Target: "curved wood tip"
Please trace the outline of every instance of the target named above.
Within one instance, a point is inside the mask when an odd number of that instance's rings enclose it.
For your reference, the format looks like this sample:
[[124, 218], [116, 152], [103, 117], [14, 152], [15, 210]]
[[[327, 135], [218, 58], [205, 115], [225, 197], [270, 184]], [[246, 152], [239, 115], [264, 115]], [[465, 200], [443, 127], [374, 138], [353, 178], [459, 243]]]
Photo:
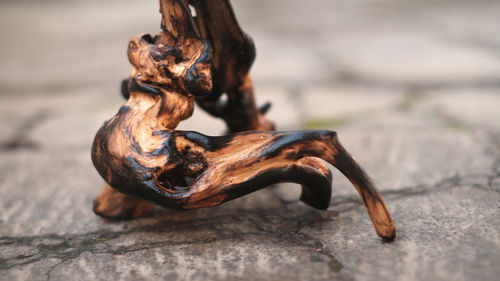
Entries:
[[396, 235], [396, 231], [394, 222], [390, 214], [382, 197], [372, 184], [370, 180], [363, 185], [360, 185], [359, 182], [355, 182], [354, 185], [360, 194], [368, 214], [376, 231], [377, 235], [381, 237], [385, 241], [391, 241], [395, 239]]
[[373, 198], [374, 200], [366, 203], [366, 208], [373, 224], [375, 228], [377, 235], [381, 237], [385, 241], [390, 241], [394, 240], [396, 236], [396, 232], [395, 225], [387, 208], [381, 197], [377, 198]]
[[370, 178], [342, 146], [336, 137], [334, 140], [334, 145], [337, 149], [334, 158], [334, 160], [330, 163], [340, 170], [351, 182], [360, 195], [366, 209], [378, 235], [379, 236], [386, 241], [390, 241], [394, 239], [396, 235], [395, 225], [383, 199]]
[[392, 230], [390, 230], [384, 235], [386, 236], [377, 233], [385, 242], [389, 242], [393, 241], [396, 237], [396, 231], [393, 225]]

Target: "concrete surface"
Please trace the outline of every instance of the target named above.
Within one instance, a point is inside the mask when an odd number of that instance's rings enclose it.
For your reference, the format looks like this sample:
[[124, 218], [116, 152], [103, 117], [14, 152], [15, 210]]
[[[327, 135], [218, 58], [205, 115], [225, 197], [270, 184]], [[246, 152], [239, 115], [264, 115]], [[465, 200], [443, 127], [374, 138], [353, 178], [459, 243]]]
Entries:
[[[499, 1], [397, 1], [393, 0], [233, 1], [240, 22], [257, 43], [258, 56], [253, 70], [258, 102], [273, 101], [269, 115], [281, 129], [326, 128], [337, 130], [342, 143], [364, 167], [381, 190], [397, 227], [397, 239], [386, 244], [376, 236], [359, 198], [348, 182], [335, 170], [332, 203], [327, 211], [316, 211], [298, 201], [299, 187], [288, 183], [266, 189], [218, 207], [185, 212], [159, 209], [151, 216], [130, 221], [110, 222], [93, 215], [90, 204], [103, 183], [90, 162], [90, 146], [96, 130], [117, 111], [122, 101], [117, 88], [130, 69], [124, 52], [129, 38], [138, 33], [158, 31], [157, 1], [53, 1], [4, 1], [0, 2], [0, 109], [0, 159], [0, 280], [497, 280], [500, 275], [500, 33]], [[195, 116], [181, 126], [214, 135], [222, 133], [224, 125], [196, 109]]]

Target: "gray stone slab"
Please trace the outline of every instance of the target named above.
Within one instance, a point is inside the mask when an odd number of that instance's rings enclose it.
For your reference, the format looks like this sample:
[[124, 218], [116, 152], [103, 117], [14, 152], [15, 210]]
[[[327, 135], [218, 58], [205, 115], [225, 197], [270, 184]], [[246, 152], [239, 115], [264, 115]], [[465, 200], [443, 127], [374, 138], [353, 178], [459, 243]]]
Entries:
[[[445, 133], [430, 130], [409, 138], [400, 132], [382, 131], [382, 140], [371, 140], [367, 147], [354, 141], [361, 133], [344, 138], [355, 156], [378, 182], [398, 227], [398, 239], [391, 244], [384, 243], [376, 236], [358, 197], [349, 185], [335, 180], [333, 202], [328, 211], [316, 211], [292, 198], [282, 197], [280, 189], [287, 188], [297, 190], [297, 186], [283, 186], [276, 190], [267, 189], [219, 207], [188, 212], [158, 210], [153, 217], [126, 222], [105, 222], [90, 212], [90, 204], [101, 182], [91, 166], [86, 149], [53, 151], [43, 147], [38, 151], [24, 150], [3, 154], [1, 191], [2, 195], [0, 238], [2, 278], [28, 280], [49, 274], [51, 280], [62, 280], [72, 275], [86, 280], [169, 278], [184, 280], [204, 280], [245, 279], [251, 276], [253, 280], [303, 279], [328, 280], [334, 277], [343, 280], [380, 280], [389, 278], [396, 280], [468, 280], [472, 279], [495, 280], [495, 263], [499, 258], [500, 230], [498, 218], [500, 196], [488, 183], [488, 177], [499, 177], [493, 166], [498, 154], [491, 155], [488, 140], [464, 135], [461, 141]], [[386, 141], [400, 140], [386, 147]], [[471, 143], [480, 143], [476, 152]], [[366, 155], [357, 155], [361, 149]]]
[[[341, 124], [348, 123], [359, 117], [364, 117], [375, 114], [390, 111], [398, 106], [402, 98], [402, 91], [398, 89], [383, 89], [359, 86], [347, 86], [312, 86], [303, 88], [299, 96], [305, 111], [305, 117], [310, 126], [318, 126], [329, 127], [336, 124], [328, 124], [328, 120]], [[314, 124], [315, 120], [319, 124]]]
[[473, 128], [487, 128], [491, 130], [498, 130], [500, 126], [500, 111], [498, 107], [500, 104], [500, 93], [498, 89], [487, 89], [466, 88], [462, 89], [446, 89], [434, 91], [429, 91], [427, 95], [418, 106], [419, 111], [441, 116], [449, 125], [457, 130], [467, 130]]
[[[124, 55], [128, 38], [140, 32], [158, 32], [157, 2], [137, 4], [133, 1], [49, 1], [5, 1], [0, 4], [0, 36], [10, 39], [0, 44], [0, 193], [0, 280], [333, 280], [497, 280], [500, 272], [500, 135], [498, 131], [499, 100], [498, 3], [494, 1], [369, 1], [323, 0], [314, 2], [281, 1], [232, 1], [241, 23], [257, 42], [258, 56], [253, 72], [258, 105], [270, 100], [274, 105], [268, 115], [281, 129], [320, 128], [337, 130], [342, 143], [371, 176], [383, 194], [398, 229], [396, 241], [386, 244], [376, 236], [358, 195], [346, 179], [334, 169], [332, 202], [327, 211], [317, 211], [299, 202], [300, 186], [293, 184], [280, 184], [213, 208], [182, 212], [159, 208], [149, 217], [128, 221], [111, 222], [99, 218], [91, 212], [92, 201], [103, 183], [90, 161], [90, 147], [94, 134], [104, 121], [114, 115], [123, 101], [119, 94], [119, 80], [127, 76], [130, 67]], [[223, 123], [196, 109], [193, 117], [181, 126], [215, 136], [224, 131]]]

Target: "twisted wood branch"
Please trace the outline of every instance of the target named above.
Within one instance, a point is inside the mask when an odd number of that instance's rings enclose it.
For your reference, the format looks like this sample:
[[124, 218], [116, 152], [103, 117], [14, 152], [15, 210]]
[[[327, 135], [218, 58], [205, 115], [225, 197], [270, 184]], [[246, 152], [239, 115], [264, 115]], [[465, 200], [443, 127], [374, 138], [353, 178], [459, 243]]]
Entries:
[[[319, 209], [327, 209], [331, 196], [331, 174], [322, 159], [339, 169], [352, 183], [359, 193], [379, 236], [392, 240], [395, 235], [394, 224], [382, 198], [369, 178], [340, 144], [335, 132], [318, 130], [313, 131], [281, 132], [272, 131], [273, 126], [255, 106], [251, 80], [248, 72], [255, 56], [254, 46], [250, 38], [242, 32], [227, 0], [161, 0], [162, 31], [154, 37], [147, 34], [134, 37], [128, 45], [128, 55], [132, 68], [130, 78], [124, 82], [123, 93], [128, 99], [117, 114], [98, 131], [92, 149], [92, 159], [98, 171], [108, 184], [96, 199], [93, 210], [104, 217], [122, 218], [136, 217], [150, 210], [156, 204], [173, 209], [190, 209], [215, 206], [278, 182], [294, 182], [302, 185], [301, 201]], [[195, 101], [203, 108], [215, 116], [223, 118], [232, 134], [216, 137], [207, 136], [196, 132], [175, 130], [179, 123], [192, 115]], [[191, 15], [188, 5], [193, 5], [197, 16]], [[220, 102], [222, 94], [227, 94], [227, 103]]]

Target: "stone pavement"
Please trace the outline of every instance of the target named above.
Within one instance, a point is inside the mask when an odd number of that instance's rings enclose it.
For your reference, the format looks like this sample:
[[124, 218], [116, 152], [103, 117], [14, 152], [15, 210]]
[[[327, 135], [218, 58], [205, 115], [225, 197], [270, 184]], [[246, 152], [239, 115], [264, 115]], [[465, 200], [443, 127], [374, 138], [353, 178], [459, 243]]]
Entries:
[[[129, 73], [125, 50], [129, 38], [138, 33], [158, 31], [157, 1], [53, 1], [1, 1], [0, 6], [0, 121], [0, 248], [0, 280], [497, 280], [500, 275], [500, 33], [500, 1], [391, 0], [234, 1], [235, 10], [245, 30], [256, 40], [258, 55], [253, 72], [259, 104], [271, 99], [273, 107], [269, 114], [280, 129], [325, 128], [337, 130], [342, 143], [365, 168], [381, 190], [397, 227], [397, 239], [386, 244], [376, 236], [360, 199], [348, 182], [334, 170], [333, 200], [327, 211], [317, 211], [298, 201], [299, 187], [284, 183], [214, 208], [183, 212], [158, 209], [152, 216], [130, 221], [110, 222], [93, 215], [90, 204], [103, 183], [90, 162], [90, 146], [95, 133], [105, 119], [112, 117], [122, 102], [118, 92], [119, 81]], [[182, 126], [213, 135], [224, 131], [222, 123], [197, 110], [194, 117]]]

